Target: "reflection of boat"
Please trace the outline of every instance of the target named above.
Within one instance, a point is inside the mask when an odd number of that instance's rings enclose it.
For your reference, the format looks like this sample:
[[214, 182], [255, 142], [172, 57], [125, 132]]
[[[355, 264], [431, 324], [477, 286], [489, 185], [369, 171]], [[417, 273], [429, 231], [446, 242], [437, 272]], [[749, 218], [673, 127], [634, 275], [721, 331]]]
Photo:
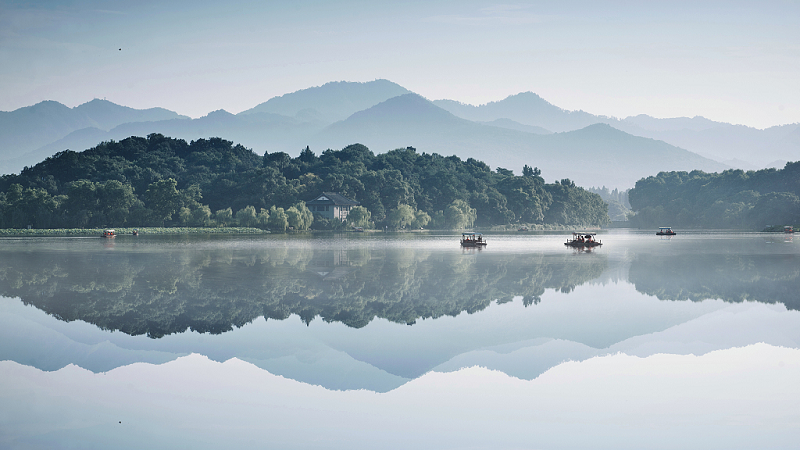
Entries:
[[672, 236], [677, 234], [670, 228], [672, 227], [659, 227], [659, 231], [655, 234], [661, 236], [667, 235], [665, 236]]
[[117, 235], [115, 235], [115, 230], [111, 229], [107, 229], [105, 230], [104, 230], [101, 236], [104, 238], [113, 238]]
[[487, 242], [483, 239], [482, 234], [473, 232], [463, 232], [461, 240], [461, 246], [466, 247], [479, 247], [486, 246]]
[[568, 238], [564, 245], [578, 248], [591, 247], [601, 246], [603, 242], [596, 240], [596, 233], [580, 232], [573, 232], [573, 237], [570, 241]]

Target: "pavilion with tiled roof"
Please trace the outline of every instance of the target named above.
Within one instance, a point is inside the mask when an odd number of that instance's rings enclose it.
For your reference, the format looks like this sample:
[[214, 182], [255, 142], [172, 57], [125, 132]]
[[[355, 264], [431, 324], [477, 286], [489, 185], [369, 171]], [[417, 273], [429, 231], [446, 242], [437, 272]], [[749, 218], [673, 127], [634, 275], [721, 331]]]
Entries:
[[323, 192], [314, 199], [305, 203], [312, 213], [317, 214], [329, 219], [336, 219], [344, 221], [352, 208], [359, 205], [359, 202], [349, 199], [339, 194], [331, 192]]

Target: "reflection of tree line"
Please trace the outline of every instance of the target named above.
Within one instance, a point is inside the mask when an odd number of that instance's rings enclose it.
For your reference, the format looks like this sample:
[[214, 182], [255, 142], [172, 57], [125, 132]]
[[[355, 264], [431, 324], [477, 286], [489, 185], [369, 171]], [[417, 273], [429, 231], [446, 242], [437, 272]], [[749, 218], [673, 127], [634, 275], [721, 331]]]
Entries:
[[273, 248], [256, 251], [235, 250], [148, 252], [47, 253], [3, 251], [0, 260], [0, 295], [16, 297], [62, 320], [83, 320], [107, 330], [118, 330], [133, 335], [145, 334], [156, 337], [192, 329], [200, 332], [221, 333], [243, 325], [261, 316], [282, 321], [295, 313], [307, 323], [317, 317], [329, 322], [341, 322], [352, 327], [363, 327], [376, 317], [410, 325], [421, 319], [481, 311], [493, 301], [506, 302], [520, 295], [526, 305], [535, 304], [547, 288], [567, 292], [600, 275], [608, 263], [602, 255], [530, 255], [446, 254], [421, 250], [326, 250]]
[[800, 266], [796, 255], [788, 255], [694, 254], [675, 256], [667, 258], [637, 257], [632, 263], [629, 275], [629, 281], [634, 284], [637, 291], [655, 296], [662, 300], [687, 300], [698, 301], [718, 298], [728, 302], [758, 301], [764, 303], [782, 303], [789, 309], [800, 310], [800, 296], [797, 289], [800, 284]]

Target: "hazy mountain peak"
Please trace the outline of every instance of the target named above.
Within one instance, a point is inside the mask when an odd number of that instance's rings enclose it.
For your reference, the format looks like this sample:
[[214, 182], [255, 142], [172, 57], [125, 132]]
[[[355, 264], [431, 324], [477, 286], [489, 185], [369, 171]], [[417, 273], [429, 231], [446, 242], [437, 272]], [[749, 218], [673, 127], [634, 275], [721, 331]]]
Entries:
[[360, 142], [378, 152], [420, 144], [424, 148], [435, 148], [439, 145], [428, 146], [422, 144], [431, 142], [430, 138], [448, 136], [459, 133], [455, 130], [469, 131], [470, 127], [490, 128], [457, 117], [417, 94], [410, 93], [391, 98], [369, 108], [355, 113], [345, 120], [337, 122], [325, 128], [316, 138], [316, 145], [321, 147], [340, 148], [355, 142]]
[[11, 114], [18, 113], [23, 114], [57, 112], [62, 113], [70, 110], [70, 108], [54, 100], [45, 100], [33, 105], [19, 108], [9, 112], [4, 112], [7, 114]]
[[72, 108], [73, 111], [85, 114], [90, 117], [95, 118], [96, 115], [101, 119], [103, 115], [110, 114], [128, 113], [136, 111], [135, 109], [125, 106], [119, 105], [107, 100], [94, 98], [95, 99]]
[[205, 117], [212, 118], [223, 118], [232, 117], [235, 115], [223, 109], [218, 109], [220, 110], [213, 111], [207, 114]]
[[502, 100], [488, 103], [478, 106], [467, 105], [452, 101], [438, 100], [433, 103], [461, 118], [474, 121], [489, 122], [499, 119], [509, 119], [524, 125], [540, 127], [557, 132], [575, 130], [606, 119], [581, 111], [567, 111], [546, 101], [537, 94], [529, 91], [509, 96]]
[[89, 128], [95, 128], [107, 131], [124, 123], [150, 122], [185, 117], [162, 108], [153, 108], [145, 110], [139, 110], [115, 104], [106, 100], [94, 99], [73, 108], [70, 108], [56, 101], [48, 100], [10, 112], [0, 113], [0, 159], [13, 159], [64, 138], [76, 131]]
[[594, 123], [578, 130], [567, 132], [574, 136], [592, 139], [623, 139], [634, 138], [635, 136], [620, 130], [606, 123]]
[[354, 113], [347, 121], [362, 120], [366, 118], [381, 119], [389, 119], [400, 122], [417, 121], [429, 123], [434, 123], [443, 120], [460, 120], [451, 113], [437, 106], [433, 103], [418, 94], [412, 93], [408, 93], [388, 99], [368, 109]]
[[72, 108], [73, 111], [84, 113], [91, 116], [110, 113], [130, 115], [124, 119], [128, 120], [143, 117], [147, 120], [163, 120], [167, 118], [187, 118], [175, 112], [159, 107], [144, 109], [136, 109], [131, 107], [120, 105], [104, 99], [96, 98]]
[[125, 108], [132, 109], [128, 107], [116, 104], [112, 102], [105, 99], [95, 98], [91, 100], [75, 107], [76, 108], [80, 108], [88, 106], [117, 106]]
[[529, 91], [525, 91], [517, 94], [510, 95], [504, 99], [499, 101], [486, 103], [488, 104], [492, 104], [504, 102], [507, 103], [524, 102], [526, 106], [530, 106], [533, 104], [540, 104], [545, 105], [556, 108], [560, 110], [565, 111], [563, 109], [556, 106], [547, 101], [537, 94], [533, 92]]
[[354, 113], [371, 107], [390, 98], [409, 93], [410, 91], [388, 80], [380, 79], [368, 82], [348, 82], [344, 81], [330, 82], [320, 86], [308, 88], [273, 98], [249, 110], [244, 111], [239, 114], [248, 114], [258, 112], [268, 112], [301, 118], [303, 111], [314, 110], [318, 113], [317, 117], [328, 122], [334, 122], [345, 119]]
[[714, 121], [701, 116], [687, 117], [679, 117], [662, 119], [653, 117], [645, 114], [641, 114], [628, 117], [622, 120], [647, 130], [656, 131], [679, 131], [683, 130], [698, 131], [729, 126], [730, 124]]
[[606, 123], [595, 123], [582, 128], [582, 129], [576, 131], [600, 132], [615, 133], [620, 133], [627, 134], [617, 129]]

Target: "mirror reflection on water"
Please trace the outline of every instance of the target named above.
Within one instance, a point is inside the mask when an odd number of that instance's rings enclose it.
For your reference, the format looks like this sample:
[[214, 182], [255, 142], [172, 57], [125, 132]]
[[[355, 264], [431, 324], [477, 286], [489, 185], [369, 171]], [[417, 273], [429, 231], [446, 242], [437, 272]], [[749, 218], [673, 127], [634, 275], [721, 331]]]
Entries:
[[[530, 380], [565, 360], [580, 360], [615, 352], [645, 356], [659, 352], [686, 354], [763, 342], [796, 348], [800, 338], [780, 314], [800, 309], [800, 253], [797, 242], [781, 235], [710, 233], [682, 234], [667, 239], [648, 232], [613, 231], [598, 235], [605, 245], [587, 252], [564, 247], [564, 234], [530, 233], [488, 234], [486, 249], [460, 249], [456, 233], [363, 233], [269, 236], [121, 236], [112, 241], [90, 238], [42, 238], [4, 239], [0, 248], [0, 290], [4, 335], [0, 357], [47, 371], [73, 364], [98, 372], [136, 362], [162, 363], [195, 352], [220, 362], [236, 357], [276, 374], [333, 389], [367, 389], [385, 393], [432, 370], [451, 371], [478, 365]], [[740, 317], [737, 327], [708, 329], [696, 326], [698, 320], [714, 321], [724, 314]]]

